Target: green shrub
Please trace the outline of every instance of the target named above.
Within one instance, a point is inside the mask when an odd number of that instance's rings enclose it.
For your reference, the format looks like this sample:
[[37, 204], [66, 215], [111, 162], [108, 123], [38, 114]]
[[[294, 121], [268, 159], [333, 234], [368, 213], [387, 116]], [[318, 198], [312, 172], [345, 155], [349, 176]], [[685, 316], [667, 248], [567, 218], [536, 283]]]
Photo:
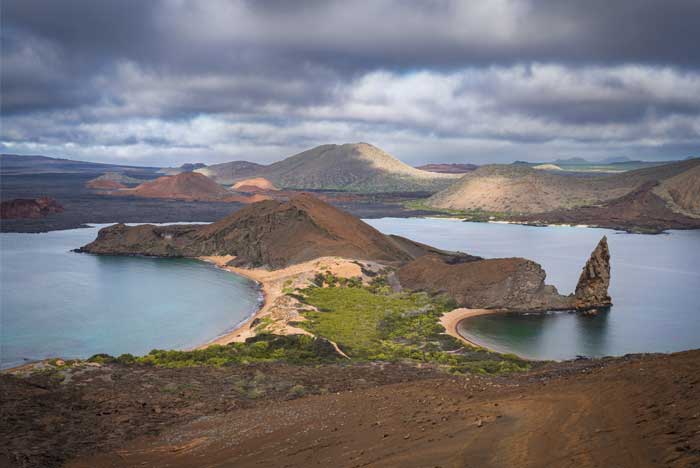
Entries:
[[291, 398], [298, 398], [302, 397], [306, 394], [306, 390], [304, 386], [302, 385], [297, 384], [290, 388], [288, 395]]

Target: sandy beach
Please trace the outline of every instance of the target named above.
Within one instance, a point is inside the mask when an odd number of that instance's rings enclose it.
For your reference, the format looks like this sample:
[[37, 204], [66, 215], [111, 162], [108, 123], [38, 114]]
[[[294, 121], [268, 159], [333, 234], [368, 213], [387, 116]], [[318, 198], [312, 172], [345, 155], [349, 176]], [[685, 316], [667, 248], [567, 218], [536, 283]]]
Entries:
[[[241, 342], [256, 335], [254, 324], [266, 319], [268, 331], [283, 335], [296, 334], [310, 334], [305, 330], [293, 325], [289, 322], [299, 322], [305, 320], [297, 311], [298, 302], [287, 295], [285, 291], [306, 287], [319, 271], [330, 271], [336, 276], [349, 278], [363, 276], [362, 269], [356, 261], [337, 257], [325, 257], [276, 270], [269, 270], [262, 268], [240, 268], [226, 265], [236, 257], [230, 256], [204, 256], [199, 259], [231, 272], [255, 281], [262, 291], [263, 301], [260, 308], [250, 317], [236, 328], [198, 347], [202, 349], [215, 344], [222, 345], [234, 342]], [[484, 348], [484, 346], [465, 338], [458, 333], [457, 328], [460, 321], [472, 317], [503, 312], [502, 310], [457, 308], [443, 315], [440, 320], [447, 333], [470, 346]], [[364, 262], [365, 268], [380, 269], [382, 265], [371, 262]]]
[[477, 316], [505, 312], [501, 310], [489, 309], [477, 309], [457, 308], [445, 314], [440, 318], [440, 322], [445, 329], [447, 334], [456, 338], [466, 344], [476, 347], [484, 348], [484, 346], [469, 340], [460, 335], [457, 330], [458, 324], [463, 320], [468, 318]]
[[[240, 268], [226, 265], [236, 257], [230, 256], [204, 256], [197, 259], [214, 264], [223, 269], [250, 279], [258, 283], [263, 295], [263, 302], [260, 309], [237, 328], [197, 348], [202, 349], [214, 344], [224, 345], [233, 342], [241, 342], [256, 335], [256, 329], [251, 325], [265, 321], [265, 330], [280, 335], [301, 334], [310, 334], [306, 330], [292, 325], [305, 319], [298, 312], [299, 302], [285, 293], [294, 289], [307, 287], [318, 272], [328, 271], [339, 277], [364, 277], [359, 261], [336, 257], [323, 257], [310, 261], [275, 270], [269, 270], [262, 268]], [[364, 261], [362, 263], [365, 269], [374, 270], [381, 269], [381, 264]]]

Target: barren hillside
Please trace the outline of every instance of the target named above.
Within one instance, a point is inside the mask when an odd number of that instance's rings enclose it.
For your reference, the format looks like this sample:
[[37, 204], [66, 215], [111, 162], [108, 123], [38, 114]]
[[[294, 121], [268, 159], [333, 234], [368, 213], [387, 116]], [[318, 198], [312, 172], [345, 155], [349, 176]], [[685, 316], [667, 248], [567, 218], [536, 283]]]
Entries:
[[[671, 198], [684, 206], [693, 206], [697, 201], [698, 170], [700, 159], [695, 159], [672, 164], [626, 172], [622, 174], [588, 177], [565, 175], [542, 171], [519, 165], [496, 165], [484, 166], [466, 175], [453, 185], [431, 197], [428, 201], [429, 205], [436, 208], [460, 210], [479, 210], [504, 213], [538, 213], [598, 204], [623, 196], [651, 181], [669, 181], [664, 184]], [[671, 192], [675, 193], [675, 199]]]

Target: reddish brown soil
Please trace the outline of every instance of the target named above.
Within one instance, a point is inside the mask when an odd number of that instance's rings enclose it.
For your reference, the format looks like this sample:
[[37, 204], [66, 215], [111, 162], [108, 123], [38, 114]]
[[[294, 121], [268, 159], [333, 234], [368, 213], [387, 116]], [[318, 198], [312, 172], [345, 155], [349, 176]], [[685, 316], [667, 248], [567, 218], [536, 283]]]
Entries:
[[[2, 377], [2, 454], [25, 462], [17, 466], [51, 466], [74, 456], [68, 467], [164, 466], [175, 467], [317, 466], [486, 467], [692, 467], [700, 465], [700, 350], [670, 355], [652, 355], [551, 364], [525, 374], [500, 377], [456, 376], [400, 366], [299, 367], [279, 365], [218, 369], [152, 369], [104, 368], [74, 378], [67, 386], [44, 385], [39, 381]], [[234, 390], [241, 380], [254, 383], [256, 377], [269, 391], [257, 399], [244, 399]], [[290, 400], [289, 385], [299, 383], [312, 395]]]
[[513, 218], [518, 221], [537, 222], [552, 224], [585, 224], [624, 230], [637, 229], [659, 232], [668, 229], [693, 229], [700, 228], [700, 218], [692, 218], [673, 211], [669, 208], [666, 202], [653, 191], [657, 184], [656, 180], [643, 184], [639, 189], [628, 194], [600, 205], [581, 207], [573, 209], [556, 211]]
[[409, 261], [412, 257], [394, 241], [359, 219], [328, 204], [308, 194], [299, 194], [287, 202], [269, 200], [245, 207], [214, 223], [204, 226], [159, 226], [147, 225], [128, 227], [122, 224], [102, 229], [95, 241], [83, 247], [82, 251], [100, 254], [140, 254], [160, 256], [186, 256], [195, 257], [215, 255], [232, 255], [236, 257], [236, 266], [264, 266], [275, 269], [321, 257], [330, 256], [391, 262]]
[[222, 242], [229, 242], [236, 247], [235, 251], [241, 262], [250, 263], [249, 259], [256, 258], [253, 262], [277, 268], [314, 259], [323, 256], [335, 256], [370, 260], [403, 261], [410, 259], [409, 255], [400, 248], [389, 238], [359, 219], [308, 194], [299, 194], [287, 202], [268, 201], [247, 207], [215, 223], [201, 228], [197, 237], [204, 239], [215, 238]]
[[174, 176], [164, 176], [151, 181], [145, 182], [134, 188], [122, 191], [121, 194], [127, 194], [135, 196], [151, 198], [170, 198], [175, 199], [208, 201], [222, 199], [232, 195], [232, 193], [209, 178], [201, 174], [193, 172], [187, 172], [178, 174]]
[[[228, 367], [224, 368], [200, 367], [173, 369], [111, 365], [99, 367], [86, 366], [66, 369], [58, 373], [38, 373], [24, 379], [0, 373], [0, 466], [35, 467], [44, 468], [62, 466], [63, 462], [80, 454], [101, 453], [118, 447], [129, 440], [142, 435], [155, 435], [170, 427], [188, 423], [204, 416], [236, 414], [238, 410], [267, 406], [273, 401], [284, 401], [304, 395], [344, 392], [401, 382], [416, 381], [443, 375], [433, 368], [418, 368], [391, 364], [295, 366], [278, 363]], [[290, 392], [297, 385], [301, 392]]]
[[64, 211], [63, 206], [53, 199], [48, 197], [43, 197], [34, 199], [14, 199], [0, 203], [0, 219], [35, 218], [41, 218], [53, 213], [59, 213]]
[[570, 309], [574, 307], [573, 298], [559, 295], [554, 287], [545, 284], [545, 272], [539, 264], [523, 258], [510, 258], [484, 259], [468, 256], [451, 259], [442, 255], [421, 255], [415, 260], [401, 267], [397, 272], [398, 278], [402, 287], [411, 290], [427, 291], [431, 293], [446, 293], [456, 301], [460, 306], [475, 309], [546, 310]]

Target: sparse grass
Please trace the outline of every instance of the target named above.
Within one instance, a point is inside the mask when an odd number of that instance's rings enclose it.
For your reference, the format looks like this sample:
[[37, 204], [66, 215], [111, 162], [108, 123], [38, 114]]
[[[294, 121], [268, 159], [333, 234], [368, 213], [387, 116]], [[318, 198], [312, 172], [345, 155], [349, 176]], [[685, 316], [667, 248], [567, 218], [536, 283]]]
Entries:
[[90, 362], [115, 362], [126, 364], [151, 365], [174, 368], [202, 365], [219, 366], [260, 362], [285, 361], [292, 363], [317, 363], [335, 361], [339, 357], [325, 352], [317, 346], [315, 338], [303, 335], [283, 336], [262, 334], [245, 343], [233, 343], [226, 345], [213, 345], [206, 348], [188, 351], [166, 350], [154, 350], [145, 356], [137, 357], [123, 355], [117, 358], [106, 355], [97, 355], [90, 358]]
[[[424, 293], [391, 293], [384, 273], [377, 276], [366, 286], [358, 279], [341, 280], [327, 271], [318, 275], [314, 285], [296, 292], [295, 296], [310, 307], [300, 310], [307, 320], [298, 324], [318, 337], [333, 341], [354, 361], [408, 361], [438, 364], [455, 373], [476, 372], [488, 374], [526, 370], [530, 364], [512, 355], [502, 355], [477, 348], [465, 348], [460, 341], [446, 334], [439, 322], [441, 315], [455, 307], [454, 302], [443, 296], [434, 297]], [[263, 320], [257, 327], [258, 335], [244, 343], [232, 343], [224, 346], [218, 345], [192, 351], [154, 350], [145, 356], [137, 357], [127, 354], [116, 357], [102, 354], [93, 356], [89, 361], [103, 363], [120, 363], [126, 365], [150, 365], [177, 368], [203, 365], [222, 366], [275, 361], [308, 364], [346, 360], [334, 352], [331, 346], [323, 340], [303, 335], [281, 336], [264, 333], [269, 323]], [[251, 381], [241, 385], [237, 392], [248, 398], [257, 398], [265, 392], [265, 375], [256, 376]], [[301, 396], [303, 388], [291, 388], [289, 398]]]
[[529, 363], [511, 355], [502, 355], [475, 348], [464, 348], [459, 341], [444, 333], [444, 329], [439, 322], [440, 315], [456, 307], [453, 302], [442, 296], [432, 297], [424, 293], [410, 293], [390, 294], [379, 276], [371, 285], [359, 288], [337, 287], [310, 287], [299, 292], [303, 301], [317, 309], [302, 312], [306, 320], [299, 325], [315, 335], [336, 342], [351, 359], [386, 361], [408, 360], [435, 363], [448, 366], [452, 372], [472, 372], [491, 373], [506, 372], [529, 369]]
[[413, 200], [404, 203], [404, 207], [411, 210], [428, 211], [432, 211], [441, 216], [460, 218], [466, 221], [477, 222], [484, 222], [502, 220], [508, 220], [513, 214], [511, 213], [490, 211], [478, 209], [470, 210], [459, 210], [440, 208], [436, 208], [428, 205], [425, 200]]

